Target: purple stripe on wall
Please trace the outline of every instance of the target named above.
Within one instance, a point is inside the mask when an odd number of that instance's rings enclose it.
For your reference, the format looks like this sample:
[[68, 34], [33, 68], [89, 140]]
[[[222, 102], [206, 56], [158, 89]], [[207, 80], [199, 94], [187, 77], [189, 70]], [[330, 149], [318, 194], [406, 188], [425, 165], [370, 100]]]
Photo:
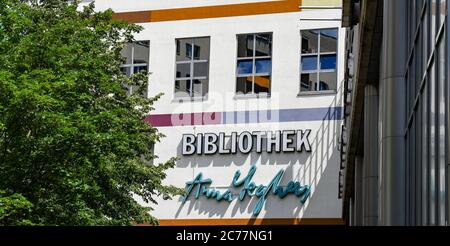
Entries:
[[153, 126], [158, 127], [183, 126], [205, 125], [236, 124], [263, 123], [292, 122], [312, 121], [341, 120], [343, 119], [343, 107], [330, 107], [328, 108], [289, 109], [252, 111], [217, 112], [190, 113], [170, 114], [149, 115], [145, 120], [145, 121]]

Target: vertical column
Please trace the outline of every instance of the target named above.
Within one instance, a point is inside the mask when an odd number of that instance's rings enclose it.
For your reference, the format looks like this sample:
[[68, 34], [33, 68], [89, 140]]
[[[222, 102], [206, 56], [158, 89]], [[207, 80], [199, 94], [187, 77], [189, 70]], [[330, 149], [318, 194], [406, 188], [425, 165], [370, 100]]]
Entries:
[[349, 204], [349, 216], [348, 220], [349, 222], [349, 226], [353, 226], [355, 225], [354, 220], [354, 211], [353, 207], [354, 209], [353, 197], [350, 197]]
[[406, 20], [406, 4], [407, 0], [384, 0], [383, 26], [384, 30], [382, 54], [382, 70], [380, 83], [380, 87], [385, 91], [380, 92], [381, 128], [381, 174], [380, 219], [381, 225], [405, 225], [405, 206], [406, 202], [405, 181], [405, 143], [404, 134], [406, 122], [406, 99], [405, 72], [407, 56], [406, 53], [406, 33], [407, 29]]
[[378, 116], [379, 112], [378, 105], [378, 92], [376, 86], [369, 84], [365, 86], [365, 92], [364, 125], [364, 150], [363, 175], [363, 225], [368, 226], [374, 226], [378, 225], [378, 197], [379, 193], [378, 186], [378, 173], [379, 169], [378, 165], [379, 161], [378, 159], [379, 155], [378, 146]]
[[355, 159], [355, 174], [354, 176], [355, 180], [354, 185], [355, 183], [354, 205], [354, 226], [362, 226], [363, 224], [363, 196], [364, 198], [363, 192], [364, 194], [363, 187], [363, 158], [360, 156], [356, 156]]

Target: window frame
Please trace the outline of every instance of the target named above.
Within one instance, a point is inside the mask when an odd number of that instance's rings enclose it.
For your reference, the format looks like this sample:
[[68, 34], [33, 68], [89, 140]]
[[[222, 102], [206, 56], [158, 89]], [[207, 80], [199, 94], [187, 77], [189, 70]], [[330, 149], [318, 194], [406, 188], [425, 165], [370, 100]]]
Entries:
[[[325, 27], [323, 28], [315, 28], [301, 29], [299, 33], [300, 35], [300, 55], [299, 64], [300, 62], [299, 70], [300, 68], [299, 77], [299, 91], [298, 96], [311, 95], [317, 95], [336, 94], [338, 85], [339, 65], [339, 49], [340, 31], [340, 27]], [[336, 79], [335, 81], [336, 89], [328, 90], [320, 90], [316, 89], [308, 91], [302, 90], [302, 75], [307, 74], [316, 74], [316, 78], [317, 82], [320, 82], [320, 73], [330, 73], [335, 71], [336, 75]], [[336, 52], [321, 52], [321, 30], [329, 30], [333, 29], [337, 31], [336, 44]], [[302, 31], [318, 31], [317, 52], [313, 53], [303, 53], [302, 46], [303, 48], [303, 38]], [[336, 56], [336, 69], [321, 69], [321, 56], [334, 55]], [[302, 57], [314, 57], [317, 59], [316, 70], [306, 70], [307, 72], [303, 71]]]
[[[175, 57], [175, 61], [173, 85], [173, 101], [179, 102], [188, 101], [204, 101], [208, 100], [209, 88], [209, 81], [211, 49], [211, 36], [197, 36], [195, 37], [187, 37], [175, 38], [175, 44], [176, 48]], [[202, 38], [208, 38], [209, 42], [209, 52], [207, 60], [195, 60], [195, 39], [200, 39]], [[179, 40], [191, 40], [191, 42], [186, 44], [186, 46], [191, 45], [191, 57], [187, 57], [191, 60], [183, 61], [177, 61], [177, 56], [181, 54], [181, 44], [178, 43]], [[205, 95], [199, 96], [194, 96], [192, 88], [193, 88], [194, 80], [206, 80], [206, 83], [208, 83], [208, 91]], [[177, 96], [176, 81], [185, 81], [189, 80], [190, 85], [189, 96]], [[194, 63], [207, 63], [207, 76], [194, 76]], [[189, 64], [190, 77], [177, 77], [177, 64]]]
[[[255, 33], [242, 33], [236, 34], [236, 52], [235, 75], [235, 86], [234, 91], [235, 95], [234, 99], [262, 98], [270, 98], [271, 94], [272, 84], [273, 62], [273, 36], [274, 38], [273, 32], [257, 32]], [[256, 56], [256, 35], [263, 35], [268, 33], [270, 36], [270, 46], [271, 44], [270, 52], [270, 56]], [[239, 36], [244, 36], [253, 35], [253, 52], [252, 56], [239, 57]], [[269, 76], [269, 84], [268, 93], [255, 93], [255, 76]], [[242, 93], [238, 94], [237, 87], [238, 89], [238, 85], [237, 78], [244, 78], [252, 75], [252, 93]], [[270, 59], [271, 64], [270, 73], [256, 73], [256, 61], [265, 59]], [[244, 60], [252, 61], [252, 73], [240, 74], [238, 72], [238, 67], [239, 61], [246, 61]]]

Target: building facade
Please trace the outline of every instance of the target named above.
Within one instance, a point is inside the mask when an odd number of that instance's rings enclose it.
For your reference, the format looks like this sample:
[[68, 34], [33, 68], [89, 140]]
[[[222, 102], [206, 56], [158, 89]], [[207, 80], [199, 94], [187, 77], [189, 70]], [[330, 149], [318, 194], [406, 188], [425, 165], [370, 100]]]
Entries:
[[316, 1], [308, 0], [160, 0], [142, 1], [96, 0], [97, 10], [111, 8], [116, 12], [115, 17], [139, 24], [145, 29], [136, 35], [136, 42], [129, 44], [122, 54], [128, 59], [122, 66], [124, 73], [130, 74], [145, 70], [149, 72], [148, 96], [165, 93], [154, 105], [155, 110], [146, 120], [166, 136], [155, 145], [156, 163], [175, 157], [179, 158], [175, 168], [168, 171], [165, 183], [186, 188], [187, 195], [168, 200], [158, 197], [158, 205], [153, 205], [152, 215], [160, 219], [161, 225], [268, 224], [341, 224], [342, 203], [338, 198], [340, 156], [338, 140], [342, 126], [345, 29], [341, 28], [341, 1], [331, 0]]
[[341, 140], [341, 149], [340, 195], [343, 199], [343, 217], [349, 225], [449, 225], [449, 174], [448, 170], [450, 149], [449, 140], [449, 49], [448, 1], [444, 0], [383, 0], [345, 0], [343, 4], [343, 26], [348, 28], [346, 40], [345, 102], [344, 113], [345, 117]]

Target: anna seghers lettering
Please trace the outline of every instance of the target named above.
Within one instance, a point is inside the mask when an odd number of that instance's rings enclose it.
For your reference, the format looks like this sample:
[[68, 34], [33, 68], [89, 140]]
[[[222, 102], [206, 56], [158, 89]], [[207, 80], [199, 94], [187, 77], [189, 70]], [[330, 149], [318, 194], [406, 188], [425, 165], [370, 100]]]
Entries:
[[265, 152], [269, 153], [290, 152], [303, 152], [301, 151], [311, 152], [311, 145], [309, 139], [312, 130], [292, 130], [269, 132], [243, 132], [239, 134], [234, 132], [229, 135], [222, 133], [216, 134], [212, 133], [198, 134], [184, 134], [182, 140], [182, 155], [191, 155], [195, 154], [200, 155], [204, 154], [209, 155], [218, 153], [221, 154], [234, 154], [238, 152], [245, 154], [247, 154], [253, 151], [260, 153]]
[[257, 203], [253, 209], [253, 215], [257, 217], [260, 213], [270, 195], [278, 196], [281, 200], [290, 194], [298, 197], [301, 204], [305, 204], [311, 193], [311, 187], [308, 185], [302, 185], [297, 181], [291, 181], [285, 186], [280, 185], [282, 179], [285, 173], [285, 170], [280, 170], [272, 179], [269, 183], [265, 185], [256, 183], [252, 181], [254, 175], [257, 169], [256, 166], [252, 166], [246, 176], [242, 177], [240, 170], [236, 171], [232, 181], [232, 187], [223, 192], [210, 187], [214, 181], [208, 178], [206, 180], [200, 172], [192, 181], [186, 182], [186, 191], [185, 196], [182, 197], [182, 203], [184, 204], [192, 194], [195, 199], [200, 199], [200, 197], [204, 197], [208, 199], [214, 199], [219, 202], [223, 201], [228, 202], [232, 202], [235, 197], [231, 189], [240, 189], [238, 192], [238, 200], [242, 201], [247, 197], [257, 199]]

